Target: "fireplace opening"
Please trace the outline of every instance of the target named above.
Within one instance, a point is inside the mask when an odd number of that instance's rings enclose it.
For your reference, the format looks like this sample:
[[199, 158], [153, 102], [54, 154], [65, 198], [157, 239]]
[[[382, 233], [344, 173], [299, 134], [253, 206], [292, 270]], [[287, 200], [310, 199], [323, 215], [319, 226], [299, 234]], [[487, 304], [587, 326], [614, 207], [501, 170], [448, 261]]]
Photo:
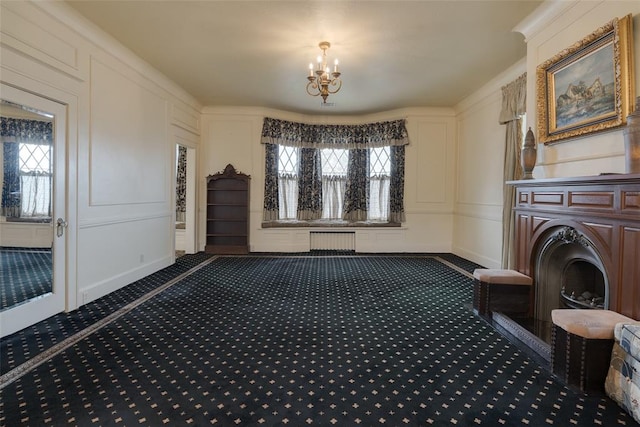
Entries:
[[606, 292], [604, 276], [598, 267], [588, 261], [580, 260], [576, 260], [568, 263], [562, 276], [561, 293], [561, 300], [565, 308], [585, 309], [589, 308], [594, 309], [604, 309]]
[[608, 281], [602, 261], [599, 255], [591, 241], [572, 227], [565, 226], [551, 230], [547, 236], [542, 236], [542, 242], [536, 258], [535, 304], [534, 315], [536, 319], [546, 322], [551, 322], [551, 311], [558, 308], [591, 309], [608, 309]]

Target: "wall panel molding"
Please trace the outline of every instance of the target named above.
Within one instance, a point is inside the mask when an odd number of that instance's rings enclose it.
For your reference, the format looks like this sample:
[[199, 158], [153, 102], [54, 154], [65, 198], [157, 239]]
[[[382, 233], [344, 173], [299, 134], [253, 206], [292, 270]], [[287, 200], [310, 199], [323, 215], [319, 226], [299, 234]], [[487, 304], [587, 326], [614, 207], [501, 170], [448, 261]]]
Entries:
[[94, 218], [80, 221], [78, 228], [80, 229], [84, 229], [100, 227], [104, 227], [116, 224], [122, 224], [136, 222], [153, 220], [166, 218], [170, 219], [172, 216], [172, 212], [160, 212], [160, 213], [148, 215], [126, 216], [118, 216], [98, 218]]
[[21, 5], [10, 5], [14, 2], [3, 2], [0, 27], [1, 43], [14, 49], [32, 58], [79, 80], [83, 80], [86, 75], [86, 67], [81, 59], [81, 55], [78, 48], [45, 27], [36, 22], [37, 18], [34, 14], [28, 18], [19, 12]]
[[[167, 174], [170, 169], [170, 158], [168, 128], [168, 102], [157, 94], [142, 86], [114, 68], [92, 57], [91, 65], [90, 136], [89, 148], [90, 176], [90, 206], [120, 205], [148, 203], [163, 203], [168, 201]], [[104, 165], [117, 166], [117, 169], [105, 168]]]

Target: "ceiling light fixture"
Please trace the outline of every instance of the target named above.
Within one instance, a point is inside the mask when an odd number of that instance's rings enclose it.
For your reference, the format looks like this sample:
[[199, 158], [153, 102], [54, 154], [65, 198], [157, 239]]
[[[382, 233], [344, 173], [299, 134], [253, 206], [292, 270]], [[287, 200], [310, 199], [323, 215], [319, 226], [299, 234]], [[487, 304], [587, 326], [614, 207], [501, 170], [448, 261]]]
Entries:
[[316, 96], [320, 95], [323, 99], [324, 104], [329, 94], [334, 94], [338, 92], [342, 86], [342, 82], [340, 78], [341, 74], [338, 69], [338, 60], [335, 59], [333, 72], [332, 73], [327, 65], [326, 51], [331, 46], [328, 41], [319, 42], [319, 46], [322, 51], [322, 56], [318, 56], [317, 61], [317, 65], [314, 70], [313, 62], [309, 64], [309, 74], [307, 78], [309, 81], [306, 88], [308, 94], [312, 96]]

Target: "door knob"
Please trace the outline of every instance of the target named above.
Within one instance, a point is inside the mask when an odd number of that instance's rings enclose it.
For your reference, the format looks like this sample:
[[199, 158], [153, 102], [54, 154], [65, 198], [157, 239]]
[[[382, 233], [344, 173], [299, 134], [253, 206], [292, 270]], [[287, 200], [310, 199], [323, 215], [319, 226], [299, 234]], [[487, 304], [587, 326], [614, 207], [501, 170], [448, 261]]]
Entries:
[[62, 237], [64, 233], [64, 229], [68, 226], [68, 223], [64, 220], [62, 218], [58, 218], [56, 222], [56, 233], [57, 237]]

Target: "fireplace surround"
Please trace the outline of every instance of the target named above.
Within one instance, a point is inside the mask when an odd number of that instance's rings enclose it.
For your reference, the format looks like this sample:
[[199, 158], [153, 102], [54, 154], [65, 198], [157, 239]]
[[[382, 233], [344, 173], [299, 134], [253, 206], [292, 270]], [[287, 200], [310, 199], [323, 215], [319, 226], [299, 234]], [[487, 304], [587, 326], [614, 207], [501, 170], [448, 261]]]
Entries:
[[516, 270], [533, 278], [534, 291], [532, 296], [533, 318], [546, 322], [550, 317], [550, 311], [555, 308], [605, 308], [635, 319], [640, 319], [640, 174], [608, 174], [588, 177], [525, 180], [508, 182], [516, 188], [515, 212], [516, 224]]

